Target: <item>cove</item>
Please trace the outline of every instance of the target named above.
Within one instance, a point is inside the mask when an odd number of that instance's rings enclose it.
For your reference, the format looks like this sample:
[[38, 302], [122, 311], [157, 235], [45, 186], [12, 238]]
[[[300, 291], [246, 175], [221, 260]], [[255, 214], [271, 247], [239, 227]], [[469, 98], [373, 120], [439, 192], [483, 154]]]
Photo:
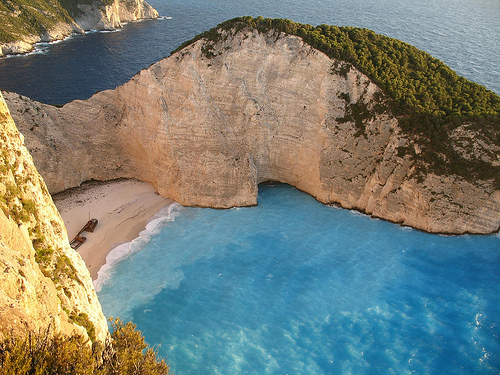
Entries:
[[106, 315], [134, 321], [150, 345], [158, 345], [159, 354], [166, 357], [174, 373], [179, 374], [444, 374], [497, 374], [500, 368], [500, 239], [499, 235], [481, 236], [448, 236], [432, 235], [371, 218], [359, 213], [323, 205], [308, 195], [288, 185], [279, 184], [274, 186], [260, 185], [258, 207], [219, 210], [173, 206], [153, 223], [141, 237], [126, 246], [128, 254], [112, 265], [99, 281], [99, 298]]

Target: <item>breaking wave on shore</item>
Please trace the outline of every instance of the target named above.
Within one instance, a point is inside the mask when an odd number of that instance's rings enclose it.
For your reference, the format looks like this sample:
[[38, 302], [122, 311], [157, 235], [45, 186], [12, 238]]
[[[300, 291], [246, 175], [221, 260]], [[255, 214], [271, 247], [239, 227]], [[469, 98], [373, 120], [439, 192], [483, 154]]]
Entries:
[[460, 374], [496, 374], [500, 369], [500, 328], [496, 319], [500, 314], [500, 258], [499, 236], [440, 236], [409, 229], [364, 215], [323, 205], [310, 196], [286, 185], [277, 185], [273, 187], [259, 186], [259, 206], [238, 209], [220, 210], [186, 207], [158, 231], [137, 251], [128, 253], [113, 265], [112, 276], [101, 283], [99, 295], [105, 316], [116, 316], [135, 322], [151, 345], [158, 345], [159, 354], [166, 357], [173, 372], [185, 374], [298, 374], [387, 374], [390, 368], [393, 373]]
[[177, 203], [173, 203], [161, 209], [148, 222], [145, 229], [139, 234], [139, 236], [130, 242], [122, 243], [109, 252], [106, 258], [106, 262], [98, 272], [98, 276], [96, 280], [94, 280], [94, 286], [97, 292], [99, 292], [103, 284], [109, 281], [113, 274], [113, 270], [117, 263], [143, 248], [150, 241], [152, 237], [160, 232], [163, 226], [170, 222], [174, 221], [177, 216], [179, 216], [182, 209], [181, 205]]

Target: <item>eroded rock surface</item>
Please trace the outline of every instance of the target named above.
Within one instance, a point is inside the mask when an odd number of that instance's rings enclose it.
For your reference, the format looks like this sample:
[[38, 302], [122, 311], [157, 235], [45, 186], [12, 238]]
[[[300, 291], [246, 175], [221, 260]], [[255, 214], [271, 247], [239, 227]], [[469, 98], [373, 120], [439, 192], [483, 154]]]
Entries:
[[[52, 193], [77, 185], [86, 180], [132, 177], [153, 183], [161, 194], [183, 204], [221, 208], [257, 204], [258, 182], [276, 180], [294, 185], [325, 203], [333, 203], [430, 232], [461, 233], [491, 233], [500, 228], [500, 192], [484, 181], [469, 182], [459, 177], [417, 173], [410, 157], [398, 156], [398, 147], [414, 147], [418, 155], [418, 148], [401, 131], [397, 119], [387, 112], [376, 111], [376, 106], [383, 98], [379, 88], [355, 68], [339, 73], [335, 68], [341, 64], [306, 44], [298, 37], [244, 30], [234, 34], [229, 32], [216, 43], [201, 40], [142, 71], [130, 81], [114, 90], [101, 92], [84, 101], [73, 101], [60, 108], [45, 105], [14, 94], [5, 94], [11, 110], [26, 139], [27, 144]], [[365, 107], [373, 115], [362, 121], [345, 118], [351, 105]]]
[[64, 224], [41, 177], [36, 170], [29, 152], [23, 144], [23, 136], [17, 131], [3, 98], [0, 93], [0, 140], [2, 152], [0, 163], [0, 251], [0, 331], [4, 333], [29, 330], [33, 332], [44, 331], [49, 327], [56, 332], [67, 334], [76, 332], [104, 342], [108, 333], [107, 324], [92, 284], [90, 275], [82, 259], [69, 245]]

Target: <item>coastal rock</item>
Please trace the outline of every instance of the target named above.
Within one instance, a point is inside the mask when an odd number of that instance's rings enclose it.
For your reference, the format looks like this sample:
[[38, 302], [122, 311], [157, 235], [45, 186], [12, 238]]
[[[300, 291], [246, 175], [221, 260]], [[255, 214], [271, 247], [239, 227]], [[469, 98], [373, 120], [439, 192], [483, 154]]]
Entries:
[[33, 44], [37, 42], [33, 41], [32, 43], [27, 40], [22, 40], [24, 41], [19, 41], [2, 44], [0, 46], [0, 56], [19, 54], [27, 53], [33, 49]]
[[[343, 62], [332, 59], [294, 36], [246, 29], [235, 33], [226, 30], [217, 42], [201, 39], [138, 74], [130, 81], [114, 90], [103, 91], [84, 101], [73, 101], [59, 108], [41, 104], [15, 94], [5, 94], [9, 107], [51, 192], [55, 192], [77, 185], [86, 180], [132, 177], [153, 183], [159, 193], [186, 205], [222, 208], [257, 204], [258, 183], [268, 180], [275, 180], [290, 184], [312, 195], [321, 202], [363, 211], [377, 217], [431, 232], [448, 233], [492, 233], [500, 228], [500, 194], [491, 183], [484, 181], [469, 182], [458, 176], [439, 176], [429, 173], [416, 173], [413, 158], [399, 154], [400, 147], [419, 149], [401, 130], [397, 119], [388, 112], [378, 113], [374, 107], [384, 99], [381, 90], [363, 74], [354, 68], [338, 71]], [[347, 117], [348, 109], [354, 105], [361, 106], [374, 114], [362, 122]], [[471, 139], [478, 151], [482, 147]]]
[[99, 3], [83, 4], [79, 4], [78, 7], [81, 12], [75, 19], [76, 23], [84, 30], [111, 30], [122, 27], [123, 23], [132, 21], [136, 21], [140, 19], [147, 19], [158, 18], [159, 13], [144, 0], [114, 0], [113, 4], [103, 6]]
[[69, 245], [64, 224], [41, 177], [34, 166], [32, 158], [23, 143], [23, 137], [17, 130], [2, 96], [0, 95], [0, 139], [2, 150], [0, 161], [0, 190], [2, 198], [0, 205], [0, 330], [4, 333], [22, 333], [28, 330], [34, 332], [50, 329], [65, 334], [79, 333], [104, 342], [108, 334], [107, 324], [92, 284], [89, 272], [81, 258]]
[[120, 21], [117, 0], [111, 5], [107, 5], [102, 8], [97, 4], [82, 4], [77, 7], [82, 11], [82, 15], [76, 18], [76, 22], [85, 30], [112, 30], [121, 27], [121, 23]]
[[150, 5], [146, 2], [142, 0], [121, 0], [119, 8], [119, 14], [121, 22], [125, 22], [136, 21], [142, 19], [149, 19], [158, 18], [159, 16], [158, 12]]

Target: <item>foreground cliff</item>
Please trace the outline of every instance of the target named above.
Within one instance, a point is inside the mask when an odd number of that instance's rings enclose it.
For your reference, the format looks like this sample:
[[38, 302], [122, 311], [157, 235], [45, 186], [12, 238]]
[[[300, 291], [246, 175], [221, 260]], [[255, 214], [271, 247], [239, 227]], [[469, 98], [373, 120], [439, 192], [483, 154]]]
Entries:
[[23, 143], [23, 137], [17, 130], [4, 101], [0, 93], [0, 139], [2, 154], [0, 161], [0, 310], [0, 332], [36, 332], [45, 330], [49, 327], [55, 331], [65, 334], [77, 333], [103, 342], [107, 336], [107, 324], [96, 296], [88, 270], [79, 255], [70, 248], [63, 222], [53, 202], [41, 177], [33, 164], [32, 158]]
[[[494, 119], [486, 141], [476, 123], [464, 122], [446, 134], [446, 146], [463, 160], [477, 161], [476, 165], [486, 166], [484, 174], [440, 173], [424, 155], [428, 155], [421, 136], [403, 129], [401, 123], [404, 117], [395, 115], [381, 89], [359, 70], [341, 60], [330, 57], [305, 43], [302, 38], [273, 30], [264, 31], [244, 25], [237, 28], [220, 29], [215, 35], [199, 38], [171, 56], [142, 71], [129, 82], [115, 89], [98, 93], [86, 101], [75, 101], [58, 108], [35, 102], [15, 94], [4, 95], [39, 169], [52, 193], [78, 185], [84, 180], [132, 177], [153, 183], [160, 193], [185, 205], [227, 207], [257, 204], [258, 183], [268, 180], [276, 180], [294, 185], [325, 203], [333, 203], [430, 232], [459, 233], [488, 233], [498, 231], [500, 224], [500, 195], [497, 178], [489, 176], [500, 167], [500, 145], [490, 142], [499, 132]], [[449, 151], [438, 158], [447, 159]]]
[[18, 54], [32, 51], [34, 43], [43, 42], [48, 42], [62, 39], [73, 33], [83, 33], [89, 30], [109, 30], [120, 28], [123, 23], [143, 19], [157, 18], [159, 13], [144, 0], [97, 0], [93, 1], [79, 0], [74, 1], [46, 0], [13, 0], [0, 4], [0, 56], [11, 54]]

